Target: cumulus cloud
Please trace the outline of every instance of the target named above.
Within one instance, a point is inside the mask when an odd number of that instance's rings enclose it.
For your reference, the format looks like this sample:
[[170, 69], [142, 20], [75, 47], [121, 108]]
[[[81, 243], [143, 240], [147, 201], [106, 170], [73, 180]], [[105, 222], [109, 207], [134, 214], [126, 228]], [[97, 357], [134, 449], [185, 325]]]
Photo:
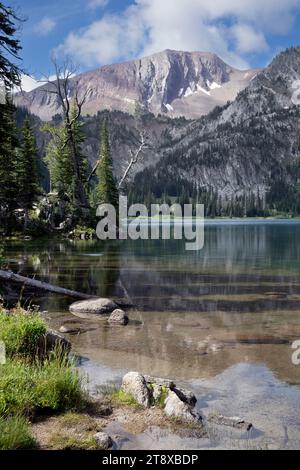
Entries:
[[247, 53], [258, 53], [265, 52], [268, 48], [267, 34], [286, 34], [291, 28], [293, 24], [293, 14], [296, 9], [300, 9], [300, 0], [254, 0], [250, 3], [246, 0], [184, 0], [135, 0], [133, 4], [122, 12], [114, 14], [105, 14], [101, 19], [78, 31], [71, 32], [59, 47], [60, 52], [72, 56], [83, 65], [94, 66], [134, 58], [168, 49], [207, 51], [215, 52], [226, 61], [235, 66], [241, 68], [247, 67]]
[[44, 17], [35, 27], [35, 32], [41, 35], [46, 35], [53, 31], [56, 26], [56, 21], [53, 19], [49, 17]]
[[252, 27], [248, 25], [244, 24], [238, 24], [232, 27], [232, 32], [236, 41], [236, 45], [238, 52], [242, 53], [259, 52], [266, 52], [269, 48], [266, 39], [262, 32], [258, 32]]

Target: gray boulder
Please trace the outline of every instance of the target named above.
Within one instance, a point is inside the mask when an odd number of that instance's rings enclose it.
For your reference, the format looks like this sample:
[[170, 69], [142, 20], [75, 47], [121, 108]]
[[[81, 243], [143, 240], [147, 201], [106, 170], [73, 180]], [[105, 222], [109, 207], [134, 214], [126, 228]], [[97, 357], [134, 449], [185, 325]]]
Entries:
[[40, 342], [39, 349], [44, 353], [48, 353], [46, 352], [53, 351], [56, 347], [60, 347], [63, 351], [69, 352], [71, 349], [71, 344], [63, 335], [58, 332], [54, 330], [47, 330], [46, 334], [44, 336], [41, 340]]
[[78, 333], [82, 330], [78, 327], [75, 327], [62, 325], [59, 329], [59, 332], [63, 334], [71, 334]]
[[162, 386], [158, 385], [154, 385], [154, 387], [152, 391], [152, 396], [155, 401], [159, 400], [161, 398], [163, 391]]
[[165, 414], [169, 417], [175, 418], [180, 420], [180, 421], [192, 423], [197, 423], [202, 424], [202, 418], [198, 412], [193, 408], [186, 403], [181, 400], [176, 393], [170, 390], [167, 398], [165, 402], [165, 406], [164, 410]]
[[112, 447], [113, 443], [113, 442], [110, 436], [107, 434], [103, 432], [99, 432], [93, 437], [95, 437], [98, 447], [103, 450], [106, 450]]
[[127, 325], [129, 321], [129, 319], [125, 312], [124, 311], [120, 309], [115, 309], [111, 314], [108, 320], [109, 323], [113, 325]]
[[75, 315], [81, 316], [90, 315], [101, 315], [108, 314], [112, 312], [117, 309], [117, 305], [112, 300], [103, 298], [94, 298], [86, 300], [75, 302], [69, 308], [70, 312]]
[[160, 378], [147, 375], [144, 375], [144, 377], [147, 383], [161, 386], [172, 389], [172, 388], [176, 387], [176, 384], [172, 381], [168, 379]]
[[197, 402], [197, 398], [196, 397], [191, 391], [175, 387], [171, 389], [177, 395], [180, 400], [189, 405], [193, 407], [195, 406]]
[[121, 389], [126, 393], [132, 396], [136, 401], [139, 404], [146, 408], [150, 407], [150, 393], [145, 380], [144, 376], [136, 372], [130, 372], [124, 375]]

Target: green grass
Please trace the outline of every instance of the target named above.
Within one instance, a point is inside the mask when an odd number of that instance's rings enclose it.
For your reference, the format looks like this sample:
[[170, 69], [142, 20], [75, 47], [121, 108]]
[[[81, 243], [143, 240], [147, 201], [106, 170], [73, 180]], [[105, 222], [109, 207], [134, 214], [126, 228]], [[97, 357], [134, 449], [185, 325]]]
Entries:
[[116, 406], [130, 406], [139, 408], [141, 407], [134, 398], [133, 396], [125, 392], [121, 389], [120, 389], [113, 387], [108, 387], [104, 388], [103, 386], [102, 391], [102, 392], [111, 403]]
[[99, 426], [95, 420], [89, 415], [76, 412], [69, 411], [64, 414], [60, 415], [58, 418], [59, 425], [68, 429], [73, 428], [79, 428], [83, 433], [83, 431], [87, 432], [92, 431], [96, 432], [99, 430]]
[[69, 410], [81, 405], [84, 399], [84, 394], [82, 390], [82, 380], [75, 368], [69, 361], [67, 357], [55, 352], [52, 357], [42, 362], [37, 362], [31, 363], [18, 360], [9, 359], [6, 364], [0, 367], [0, 416], [20, 415], [29, 416], [38, 411], [44, 410], [61, 411]]
[[9, 313], [2, 308], [0, 308], [0, 340], [5, 343], [7, 357], [11, 358], [17, 355], [32, 357], [36, 355], [41, 339], [46, 332], [46, 325], [44, 321], [37, 312], [27, 312], [19, 308]]
[[99, 449], [97, 442], [94, 436], [90, 435], [83, 437], [75, 436], [71, 436], [64, 433], [59, 433], [51, 437], [49, 444], [53, 450], [95, 450]]
[[[46, 324], [37, 312], [25, 312], [19, 307], [9, 313], [0, 307], [0, 340], [5, 343], [7, 357], [6, 363], [0, 366], [0, 449], [9, 449], [30, 448], [34, 447], [34, 441], [30, 433], [30, 424], [27, 420], [36, 415], [46, 412], [50, 414], [73, 410], [78, 411], [82, 409], [86, 402], [86, 395], [83, 389], [83, 381], [74, 364], [69, 358], [67, 353], [57, 346], [54, 351], [49, 352], [47, 357], [39, 355], [38, 350], [42, 339], [46, 332]], [[87, 449], [95, 443], [89, 440], [82, 445]], [[68, 448], [80, 448], [76, 443], [69, 441]]]
[[163, 386], [162, 385], [161, 392], [161, 393], [158, 399], [154, 400], [154, 405], [160, 407], [160, 408], [164, 408], [165, 406], [165, 402], [168, 396], [168, 391], [167, 387]]
[[35, 441], [31, 433], [29, 428], [29, 424], [25, 418], [16, 416], [14, 417], [10, 417], [7, 419], [0, 418], [0, 450], [12, 450], [29, 449], [35, 447]]

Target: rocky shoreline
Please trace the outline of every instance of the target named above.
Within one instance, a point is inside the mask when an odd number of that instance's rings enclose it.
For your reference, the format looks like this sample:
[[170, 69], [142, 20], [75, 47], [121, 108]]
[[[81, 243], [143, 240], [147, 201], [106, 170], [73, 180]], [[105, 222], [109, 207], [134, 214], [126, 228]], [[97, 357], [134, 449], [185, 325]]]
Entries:
[[[133, 420], [138, 422], [137, 430], [146, 430], [149, 425], [170, 428], [172, 432], [200, 439], [207, 438], [208, 434], [207, 427], [211, 425], [234, 428], [244, 432], [250, 432], [252, 424], [239, 417], [227, 417], [220, 414], [216, 414], [204, 417], [197, 407], [197, 398], [191, 391], [178, 387], [173, 380], [145, 375], [139, 372], [131, 371], [124, 375], [121, 387], [108, 394], [102, 394], [92, 399], [99, 405], [104, 406], [108, 404], [107, 421], [103, 429], [95, 433], [94, 438], [102, 449], [116, 447], [115, 438], [106, 431], [106, 427], [110, 428], [111, 424], [116, 421], [120, 423], [120, 410], [128, 416], [127, 424]], [[112, 300], [99, 298], [76, 302], [68, 308], [72, 314], [81, 318], [107, 317], [108, 324], [112, 326], [116, 325], [123, 326], [130, 324], [127, 314], [116, 305]], [[71, 327], [61, 326], [59, 333], [52, 331], [50, 337], [55, 338], [67, 349], [71, 351], [71, 342], [65, 338], [64, 334], [71, 334], [75, 332]]]

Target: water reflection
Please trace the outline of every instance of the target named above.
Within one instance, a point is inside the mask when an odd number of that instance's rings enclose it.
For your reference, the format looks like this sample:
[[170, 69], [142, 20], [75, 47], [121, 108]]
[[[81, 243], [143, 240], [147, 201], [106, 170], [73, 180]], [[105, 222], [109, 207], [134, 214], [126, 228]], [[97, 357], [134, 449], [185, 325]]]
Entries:
[[[258, 361], [266, 363], [269, 367], [286, 380], [295, 383], [299, 381], [299, 370], [290, 364], [290, 343], [300, 337], [300, 287], [299, 272], [300, 246], [298, 242], [300, 234], [300, 223], [273, 223], [251, 224], [210, 224], [206, 227], [204, 251], [187, 253], [184, 241], [141, 241], [137, 242], [61, 241], [16, 242], [6, 246], [6, 257], [12, 269], [24, 275], [32, 276], [63, 287], [101, 296], [132, 301], [136, 307], [131, 313], [132, 323], [127, 329], [109, 329], [104, 319], [92, 327], [83, 323], [80, 334], [72, 339], [76, 347], [84, 356], [118, 367], [123, 365], [124, 359], [133, 368], [172, 375], [173, 370], [183, 379], [216, 374], [240, 360]], [[69, 299], [45, 294], [38, 298], [27, 292], [31, 301], [40, 304], [41, 308], [51, 312], [52, 322], [57, 326], [70, 318], [68, 312]]]

